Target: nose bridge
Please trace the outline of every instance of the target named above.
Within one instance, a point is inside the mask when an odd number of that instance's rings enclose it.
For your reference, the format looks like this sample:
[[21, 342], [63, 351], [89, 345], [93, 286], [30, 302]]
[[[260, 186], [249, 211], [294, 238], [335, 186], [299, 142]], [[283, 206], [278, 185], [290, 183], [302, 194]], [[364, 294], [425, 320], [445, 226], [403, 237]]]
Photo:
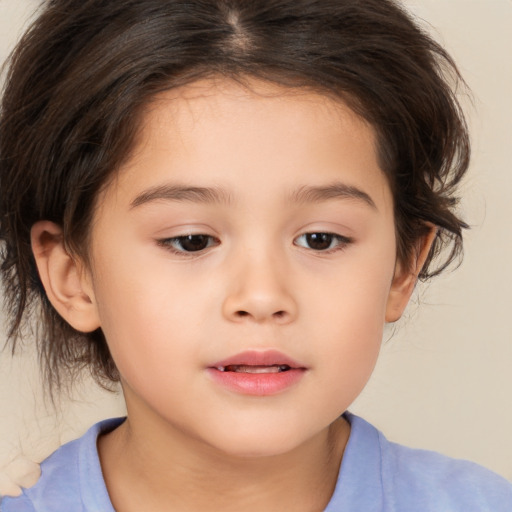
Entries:
[[297, 306], [293, 293], [290, 277], [290, 265], [283, 250], [268, 242], [241, 247], [230, 263], [232, 267], [232, 278], [229, 284], [224, 304], [224, 314], [232, 320], [239, 320], [246, 318], [259, 322], [274, 321], [285, 323], [294, 319], [297, 312]]

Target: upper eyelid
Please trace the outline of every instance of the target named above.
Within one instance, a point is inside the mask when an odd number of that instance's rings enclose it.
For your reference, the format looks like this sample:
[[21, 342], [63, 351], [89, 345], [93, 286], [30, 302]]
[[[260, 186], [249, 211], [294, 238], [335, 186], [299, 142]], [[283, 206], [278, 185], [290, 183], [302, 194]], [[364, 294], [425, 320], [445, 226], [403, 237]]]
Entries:
[[[189, 232], [173, 236], [160, 238], [156, 240], [157, 244], [163, 247], [172, 248], [172, 242], [179, 241], [180, 239], [184, 239], [189, 236], [203, 236], [208, 238], [213, 242], [204, 249], [197, 251], [182, 251], [175, 249], [176, 252], [186, 254], [201, 253], [207, 249], [221, 244], [221, 241], [219, 237], [202, 232]], [[354, 241], [353, 237], [340, 234], [330, 230], [312, 229], [303, 232], [293, 237], [293, 245], [303, 246], [296, 244], [296, 240], [310, 234], [326, 234], [332, 236], [338, 240], [341, 245], [347, 245], [353, 243]], [[330, 250], [326, 250], [322, 252], [327, 252]]]
[[[216, 237], [210, 235], [198, 234], [191, 235], [181, 235], [173, 237], [167, 237], [156, 240], [157, 245], [163, 249], [174, 255], [178, 257], [185, 258], [196, 258], [200, 257], [205, 254], [209, 250], [214, 248], [220, 244], [220, 240]], [[203, 249], [195, 251], [180, 250], [173, 245], [174, 240], [175, 241], [188, 236], [206, 236], [209, 238], [214, 240], [214, 243], [212, 243]]]
[[[202, 236], [221, 241], [219, 237], [214, 235], [208, 234], [204, 232], [188, 232], [174, 236], [161, 237], [156, 241], [162, 243], [167, 241], [177, 240], [191, 236]], [[340, 239], [347, 241], [353, 241], [353, 237], [346, 235], [327, 230], [307, 230], [293, 237], [293, 241], [302, 236], [305, 236], [309, 234], [327, 234]]]
[[351, 237], [332, 232], [328, 231], [312, 230], [314, 231], [308, 231], [303, 233], [299, 235], [294, 238], [294, 241], [301, 237], [306, 236], [312, 234], [326, 234], [331, 236], [337, 239], [342, 243], [347, 244], [351, 243], [355, 240]]
[[215, 240], [220, 242], [220, 239], [216, 236], [203, 233], [188, 233], [186, 234], [168, 237], [163, 237], [156, 240], [160, 244], [167, 242], [167, 243], [180, 240], [180, 239], [184, 239], [190, 236], [202, 236], [210, 239]]
[[324, 234], [331, 235], [335, 237], [349, 241], [353, 241], [353, 237], [351, 236], [342, 234], [337, 232], [333, 230], [326, 229], [308, 229], [308, 230], [301, 232], [294, 237], [294, 239], [311, 234]]

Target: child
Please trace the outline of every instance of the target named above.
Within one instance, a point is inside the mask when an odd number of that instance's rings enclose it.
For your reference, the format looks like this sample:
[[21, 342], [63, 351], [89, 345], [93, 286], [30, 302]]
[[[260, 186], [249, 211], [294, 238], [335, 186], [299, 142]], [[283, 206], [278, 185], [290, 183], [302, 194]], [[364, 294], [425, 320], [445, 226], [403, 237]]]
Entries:
[[[400, 318], [417, 280], [440, 273], [460, 252], [463, 222], [454, 211], [456, 188], [468, 167], [469, 145], [464, 119], [448, 82], [459, 75], [450, 57], [391, 0], [51, 0], [14, 53], [1, 106], [0, 161], [2, 268], [13, 343], [17, 340], [28, 316], [38, 306], [45, 335], [40, 347], [50, 383], [57, 390], [74, 369], [88, 366], [101, 385], [121, 381], [128, 417], [100, 422], [79, 439], [62, 447], [43, 463], [40, 481], [18, 498], [4, 498], [1, 511], [295, 511], [509, 511], [512, 506], [512, 485], [476, 465], [389, 443], [374, 427], [346, 411], [368, 381], [379, 351], [384, 324]], [[443, 248], [449, 250], [444, 260], [435, 259]]]

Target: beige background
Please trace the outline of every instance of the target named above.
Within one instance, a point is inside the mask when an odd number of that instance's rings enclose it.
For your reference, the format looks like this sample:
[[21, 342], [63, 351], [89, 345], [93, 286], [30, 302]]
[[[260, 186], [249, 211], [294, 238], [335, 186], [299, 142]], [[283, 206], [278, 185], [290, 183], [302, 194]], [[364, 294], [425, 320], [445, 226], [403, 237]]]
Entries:
[[[433, 281], [428, 287], [421, 286], [405, 317], [394, 329], [389, 329], [379, 364], [369, 385], [352, 410], [364, 416], [386, 432], [389, 438], [411, 446], [428, 448], [481, 463], [512, 480], [512, 199], [512, 0], [407, 0], [405, 5], [423, 19], [425, 24], [455, 57], [474, 94], [473, 106], [466, 98], [474, 142], [474, 158], [469, 178], [466, 183], [462, 209], [473, 228], [467, 237], [465, 261], [457, 271]], [[0, 356], [0, 493], [31, 468], [25, 459], [41, 460], [61, 443], [79, 435], [95, 420], [124, 413], [121, 397], [100, 392], [86, 382], [76, 397], [61, 404], [59, 413], [43, 405], [34, 354], [28, 350], [13, 359], [5, 350]], [[2, 62], [37, 4], [36, 0], [0, 0], [0, 57]]]

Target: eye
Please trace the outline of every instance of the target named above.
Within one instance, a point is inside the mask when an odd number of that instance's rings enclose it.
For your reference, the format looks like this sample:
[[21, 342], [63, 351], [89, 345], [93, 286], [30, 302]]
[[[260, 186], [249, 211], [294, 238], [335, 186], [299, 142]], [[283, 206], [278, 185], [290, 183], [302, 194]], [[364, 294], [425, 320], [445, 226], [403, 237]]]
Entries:
[[211, 247], [219, 244], [219, 240], [209, 235], [199, 234], [192, 234], [159, 240], [158, 244], [171, 250], [177, 253], [190, 253], [199, 252]]
[[316, 233], [306, 233], [300, 236], [295, 239], [295, 245], [317, 251], [329, 252], [344, 248], [347, 245], [353, 241], [351, 239], [343, 236], [332, 233], [327, 233], [320, 232]]

